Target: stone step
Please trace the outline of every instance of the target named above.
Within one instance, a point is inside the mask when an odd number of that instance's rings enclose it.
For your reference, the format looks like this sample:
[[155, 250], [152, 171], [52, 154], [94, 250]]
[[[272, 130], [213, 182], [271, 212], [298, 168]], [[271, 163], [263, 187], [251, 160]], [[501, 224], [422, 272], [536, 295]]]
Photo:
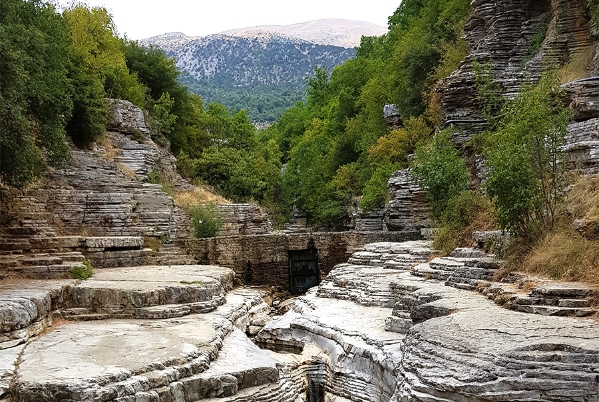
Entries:
[[[280, 378], [278, 366], [280, 362], [251, 342], [233, 323], [237, 319], [243, 319], [251, 307], [249, 300], [243, 297], [232, 296], [228, 304], [208, 317], [190, 316], [162, 321], [148, 320], [116, 320], [92, 322], [79, 322], [58, 326], [31, 344], [23, 354], [19, 367], [19, 376], [14, 380], [22, 400], [41, 401], [68, 400], [88, 400], [90, 380], [94, 385], [94, 399], [101, 400], [121, 400], [125, 401], [176, 400], [194, 401], [216, 398], [232, 397], [242, 390], [247, 390], [246, 395], [251, 395], [263, 386], [276, 385]], [[78, 314], [84, 310], [71, 310]], [[114, 371], [114, 376], [105, 374]]]
[[492, 270], [497, 270], [501, 268], [505, 262], [505, 261], [493, 258], [487, 257], [482, 258], [469, 258], [464, 260], [464, 266], [469, 267], [480, 268]]
[[397, 270], [408, 271], [415, 265], [419, 263], [419, 262], [410, 263], [391, 260], [392, 261], [385, 261], [383, 265], [383, 268], [388, 269], [393, 269]]
[[22, 239], [14, 238], [8, 239], [4, 238], [0, 240], [0, 251], [8, 251], [23, 250], [27, 250], [31, 249], [31, 244], [28, 239]]
[[424, 277], [430, 279], [434, 279], [442, 281], [446, 281], [452, 273], [451, 271], [435, 269], [431, 267], [429, 263], [424, 263], [414, 266], [410, 271], [412, 275], [417, 276]]
[[19, 266], [5, 269], [7, 273], [15, 275], [21, 278], [34, 279], [68, 279], [73, 278], [73, 271], [78, 268], [82, 269], [86, 269], [86, 266], [78, 262], [67, 262], [60, 264], [52, 265], [30, 266]]
[[18, 259], [19, 266], [25, 267], [34, 266], [60, 265], [61, 265], [63, 261], [61, 258], [46, 254], [39, 255], [26, 256]]
[[557, 283], [548, 284], [538, 287], [533, 288], [530, 293], [532, 297], [567, 298], [582, 299], [590, 296], [593, 294], [593, 290], [581, 283], [563, 282], [555, 282]]
[[404, 334], [408, 332], [408, 331], [414, 324], [411, 318], [405, 318], [393, 316], [386, 318], [385, 323], [385, 331], [392, 332]]
[[84, 314], [66, 315], [62, 315], [62, 319], [63, 318], [70, 321], [98, 321], [107, 320], [114, 317], [109, 314], [95, 313], [92, 313], [88, 314]]
[[[121, 317], [137, 318], [179, 316], [187, 314], [211, 311], [225, 302], [224, 295], [226, 290], [232, 288], [233, 276], [229, 269], [212, 267], [210, 270], [197, 266], [150, 266], [104, 269], [96, 269], [93, 276], [72, 289], [70, 306], [74, 308], [83, 308], [92, 313], [105, 313]], [[176, 310], [173, 305], [187, 305]]]
[[464, 290], [473, 291], [477, 289], [477, 285], [465, 282], [455, 282], [451, 281], [451, 277], [445, 284], [446, 286], [450, 286], [459, 289]]
[[513, 304], [508, 301], [505, 306], [506, 308], [525, 313], [536, 314], [548, 316], [558, 316], [581, 317], [587, 317], [596, 314], [598, 311], [590, 308], [572, 308], [541, 305], [527, 305]]
[[460, 258], [484, 258], [488, 255], [485, 252], [479, 249], [471, 248], [455, 248], [450, 254], [451, 257]]
[[593, 303], [592, 299], [565, 299], [549, 298], [529, 297], [517, 296], [510, 300], [511, 303], [519, 305], [540, 305], [557, 307], [576, 308], [583, 308], [592, 307]]
[[82, 253], [78, 252], [58, 252], [52, 255], [59, 258], [64, 262], [82, 262], [85, 260], [85, 256]]
[[394, 308], [392, 312], [392, 316], [399, 317], [397, 318], [411, 319], [410, 312], [402, 309]]
[[430, 268], [437, 270], [447, 271], [452, 272], [457, 269], [465, 266], [465, 262], [461, 259], [457, 259], [450, 257], [437, 257], [430, 261], [429, 264]]

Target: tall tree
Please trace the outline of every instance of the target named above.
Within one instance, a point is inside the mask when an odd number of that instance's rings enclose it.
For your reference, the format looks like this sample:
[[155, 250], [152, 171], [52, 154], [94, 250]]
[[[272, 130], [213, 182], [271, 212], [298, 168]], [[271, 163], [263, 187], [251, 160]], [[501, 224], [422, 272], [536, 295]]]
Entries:
[[0, 4], [0, 179], [10, 185], [21, 187], [40, 177], [47, 163], [53, 166], [60, 166], [66, 162], [68, 155], [68, 148], [65, 137], [65, 123], [71, 114], [72, 104], [70, 96], [74, 90], [68, 77], [69, 61], [69, 39], [64, 21], [52, 5], [41, 1], [3, 0]]

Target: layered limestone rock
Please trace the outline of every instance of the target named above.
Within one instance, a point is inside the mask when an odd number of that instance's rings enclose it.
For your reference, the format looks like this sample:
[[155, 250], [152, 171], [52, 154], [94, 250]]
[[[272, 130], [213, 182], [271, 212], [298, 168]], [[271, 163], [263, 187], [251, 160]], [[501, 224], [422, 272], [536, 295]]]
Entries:
[[350, 228], [357, 231], [382, 231], [384, 228], [383, 222], [385, 214], [384, 209], [364, 212], [361, 208], [357, 208], [353, 214], [352, 212]]
[[125, 100], [115, 99], [108, 99], [107, 128], [108, 130], [131, 134], [137, 131], [143, 135], [148, 141], [150, 130], [146, 123], [145, 114], [140, 108]]
[[[232, 290], [233, 272], [225, 268], [201, 266], [143, 267], [103, 270], [87, 281], [24, 281], [0, 286], [1, 331], [0, 356], [0, 401], [56, 401], [60, 400], [137, 402], [142, 401], [194, 401], [215, 398], [231, 401], [305, 401], [306, 387], [303, 374], [310, 366], [314, 356], [309, 353], [291, 358], [268, 351], [261, 350], [248, 339], [245, 333], [263, 302], [260, 292], [248, 289]], [[56, 318], [75, 320], [68, 324], [56, 322]]]
[[384, 223], [386, 230], [402, 232], [420, 236], [421, 230], [432, 227], [432, 223], [429, 216], [430, 212], [430, 206], [426, 196], [426, 192], [420, 188], [411, 176], [409, 169], [406, 169], [394, 172], [388, 182], [389, 192], [389, 200], [385, 207], [385, 212]]
[[567, 127], [566, 143], [564, 149], [567, 155], [570, 168], [577, 169], [584, 174], [595, 174], [599, 172], [599, 98], [598, 94], [599, 86], [599, 78], [596, 77], [567, 83], [562, 86], [564, 93], [564, 100], [565, 104], [570, 106], [573, 111], [573, 121]]
[[396, 106], [392, 104], [388, 104], [384, 106], [383, 112], [386, 124], [389, 129], [392, 130], [398, 129], [403, 127], [403, 122], [399, 113]]
[[262, 208], [257, 205], [251, 204], [223, 204], [217, 206], [217, 209], [223, 219], [223, 225], [218, 236], [258, 235], [265, 234], [272, 232], [273, 228], [267, 213]]
[[[549, 65], [562, 65], [571, 59], [585, 53], [594, 52], [586, 0], [569, 1], [565, 0], [552, 1], [548, 0], [539, 0], [524, 2], [514, 0], [502, 1], [478, 0], [472, 2], [473, 11], [464, 28], [465, 36], [471, 51], [458, 69], [437, 88], [445, 120], [478, 120], [483, 117], [476, 97], [474, 63], [484, 64], [491, 63], [494, 76], [501, 89], [502, 94], [507, 98], [513, 98], [523, 83], [530, 79], [537, 80], [544, 68]], [[477, 125], [466, 125], [455, 131], [454, 142], [456, 146], [463, 147], [473, 134], [481, 130]]]
[[[592, 319], [559, 317], [510, 311], [494, 303], [482, 294], [457, 288], [427, 276], [415, 276], [410, 272], [431, 254], [425, 242], [398, 244], [386, 243], [369, 245], [366, 250], [355, 254], [350, 261], [335, 268], [320, 287], [299, 298], [289, 312], [279, 319], [271, 322], [258, 334], [258, 340], [273, 348], [301, 349], [308, 346], [320, 349], [324, 367], [321, 374], [324, 400], [337, 401], [355, 400], [370, 401], [599, 401], [597, 373], [599, 369], [599, 324]], [[459, 250], [453, 258], [463, 267], [471, 267], [472, 274], [480, 267], [490, 267], [489, 256], [477, 250]], [[534, 287], [530, 295], [549, 297], [556, 294], [580, 297], [580, 289], [563, 285], [561, 293], [550, 284]], [[456, 267], [446, 269], [456, 275], [461, 268], [466, 278], [468, 269]], [[399, 260], [403, 265], [386, 265], [386, 261]]]

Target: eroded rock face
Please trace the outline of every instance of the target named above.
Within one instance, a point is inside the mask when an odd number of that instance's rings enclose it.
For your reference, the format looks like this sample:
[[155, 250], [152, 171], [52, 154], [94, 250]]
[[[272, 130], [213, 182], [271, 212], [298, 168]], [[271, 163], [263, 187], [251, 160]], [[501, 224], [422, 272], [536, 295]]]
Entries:
[[218, 236], [258, 235], [265, 234], [272, 232], [273, 228], [267, 213], [263, 209], [257, 205], [251, 204], [225, 204], [216, 206], [223, 219], [223, 225]]
[[573, 121], [567, 126], [566, 143], [564, 148], [570, 168], [577, 169], [584, 174], [594, 174], [599, 173], [599, 79], [592, 78], [590, 79], [580, 80], [568, 83], [562, 86], [564, 93], [564, 103], [570, 106], [573, 112]]
[[[599, 383], [596, 376], [599, 369], [599, 325], [595, 320], [519, 313], [504, 309], [477, 292], [458, 289], [451, 283], [414, 275], [414, 264], [427, 265], [418, 261], [427, 260], [426, 243], [414, 242], [398, 244], [385, 243], [370, 245], [363, 251], [356, 253], [349, 263], [337, 266], [321, 286], [298, 299], [291, 310], [280, 319], [270, 322], [258, 335], [259, 340], [274, 347], [300, 348], [306, 345], [319, 348], [326, 357], [327, 374], [324, 386], [326, 400], [393, 401], [599, 401]], [[462, 267], [470, 267], [474, 270], [494, 265], [484, 253], [462, 250], [451, 261], [439, 262], [433, 270], [447, 271], [449, 275], [469, 275]], [[565, 293], [578, 297], [582, 295], [580, 286], [543, 286], [533, 290], [534, 294]]]
[[[523, 2], [516, 0], [496, 1], [482, 0], [472, 2], [473, 11], [464, 29], [471, 52], [458, 69], [437, 88], [445, 120], [459, 119], [474, 120], [483, 118], [477, 99], [475, 85], [474, 63], [484, 64], [491, 63], [493, 73], [504, 97], [513, 98], [518, 92], [520, 86], [527, 80], [537, 80], [545, 67], [549, 65], [561, 65], [580, 52], [592, 50], [593, 43], [586, 2], [582, 0], [536, 0]], [[454, 137], [454, 144], [461, 148], [480, 127], [474, 126], [470, 127], [464, 126]]]
[[108, 99], [108, 110], [107, 127], [110, 130], [131, 134], [138, 130], [145, 138], [149, 139], [150, 130], [146, 123], [144, 112], [140, 108], [125, 100], [115, 99]]
[[389, 200], [386, 205], [385, 210], [384, 224], [387, 230], [409, 233], [419, 237], [422, 229], [433, 227], [429, 216], [430, 212], [430, 206], [426, 196], [426, 192], [420, 188], [411, 176], [409, 169], [405, 169], [394, 172], [388, 182], [389, 192]]

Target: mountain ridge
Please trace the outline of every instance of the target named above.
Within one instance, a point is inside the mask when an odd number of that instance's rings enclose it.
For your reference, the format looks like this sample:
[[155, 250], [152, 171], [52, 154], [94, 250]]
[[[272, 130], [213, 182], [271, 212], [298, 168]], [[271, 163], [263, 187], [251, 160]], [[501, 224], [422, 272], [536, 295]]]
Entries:
[[245, 109], [253, 123], [277, 121], [286, 109], [305, 98], [308, 79], [313, 76], [315, 67], [324, 68], [330, 72], [338, 65], [355, 56], [355, 49], [362, 37], [387, 30], [374, 24], [348, 20], [334, 20], [328, 19], [284, 26], [268, 26], [241, 28], [199, 37], [188, 36], [180, 32], [172, 32], [139, 41], [142, 46], [155, 46], [163, 50], [170, 57], [174, 57], [178, 68], [183, 72], [179, 80], [192, 91], [198, 94], [207, 102], [219, 102], [233, 112]]
[[262, 25], [232, 29], [201, 36], [189, 36], [181, 32], [171, 32], [143, 39], [139, 42], [147, 45], [152, 44], [159, 47], [176, 45], [215, 35], [223, 35], [239, 37], [245, 37], [258, 36], [265, 33], [275, 33], [317, 44], [337, 46], [347, 48], [358, 47], [362, 36], [379, 36], [387, 33], [387, 28], [376, 24], [362, 21], [338, 19], [319, 19], [299, 23], [284, 25]]

